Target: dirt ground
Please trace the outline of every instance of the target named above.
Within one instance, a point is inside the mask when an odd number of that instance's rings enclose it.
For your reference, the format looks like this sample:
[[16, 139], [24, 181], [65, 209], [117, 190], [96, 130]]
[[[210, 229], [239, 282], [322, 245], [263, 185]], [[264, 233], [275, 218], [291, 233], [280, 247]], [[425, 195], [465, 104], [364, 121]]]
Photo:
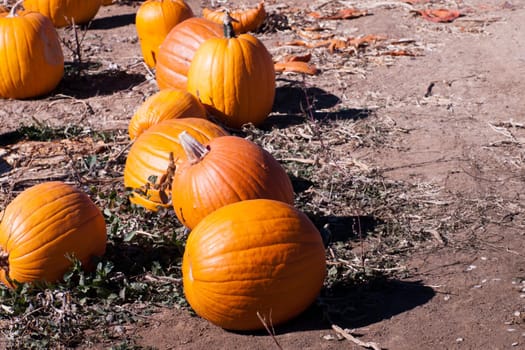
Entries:
[[[387, 179], [423, 187], [429, 186], [436, 191], [428, 208], [437, 214], [432, 222], [422, 224], [422, 229], [435, 236], [430, 242], [411, 252], [403, 261], [404, 273], [367, 297], [375, 300], [366, 318], [337, 323], [365, 342], [374, 342], [387, 349], [525, 349], [525, 201], [522, 193], [525, 189], [525, 3], [519, 0], [413, 1], [276, 1], [266, 0], [268, 13], [287, 16], [291, 28], [255, 34], [263, 40], [277, 61], [286, 54], [312, 54], [312, 62], [321, 71], [314, 76], [287, 73], [278, 75], [280, 87], [291, 81], [300, 81], [313, 91], [316, 116], [337, 122], [366, 123], [368, 128], [381, 127], [387, 135], [378, 142], [350, 148], [344, 144], [332, 146], [364, 166], [375, 169]], [[23, 125], [43, 124], [55, 127], [75, 125], [96, 130], [125, 130], [134, 111], [146, 97], [157, 91], [154, 76], [143, 66], [134, 26], [134, 15], [139, 2], [122, 2], [102, 8], [86, 34], [83, 45], [84, 59], [98, 62], [92, 73], [65, 79], [53, 94], [45, 98], [25, 101], [0, 101], [0, 146], [9, 145], [9, 133]], [[147, 326], [125, 328], [139, 346], [160, 349], [270, 349], [361, 349], [354, 342], [342, 339], [315, 306], [297, 320], [277, 329], [275, 339], [264, 332], [252, 334], [227, 332], [181, 309], [163, 309], [149, 317]], [[348, 47], [332, 52], [325, 46], [312, 48], [290, 44], [294, 40], [317, 42], [299, 31], [318, 24], [324, 29], [313, 34], [335, 34], [336, 38], [358, 37], [369, 34], [385, 36], [384, 40], [355, 51]], [[415, 12], [426, 8], [458, 9], [462, 16], [449, 23], [433, 23]], [[290, 96], [282, 88], [277, 94], [273, 117], [277, 125], [291, 114], [301, 112], [286, 104]], [[312, 11], [330, 15], [343, 8], [355, 8], [368, 11], [368, 15], [352, 19], [322, 20], [309, 16]], [[211, 2], [189, 2], [197, 15]], [[252, 0], [226, 2], [232, 7], [258, 3]], [[70, 32], [62, 30], [65, 45], [72, 45]], [[92, 346], [105, 349], [113, 344], [108, 342]]]

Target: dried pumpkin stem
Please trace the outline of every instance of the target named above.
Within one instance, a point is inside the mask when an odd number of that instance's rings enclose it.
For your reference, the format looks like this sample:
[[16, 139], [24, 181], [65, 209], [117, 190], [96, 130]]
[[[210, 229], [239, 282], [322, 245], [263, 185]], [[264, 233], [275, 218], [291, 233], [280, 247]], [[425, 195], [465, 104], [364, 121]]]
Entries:
[[9, 13], [6, 17], [14, 17], [16, 16], [16, 12], [22, 4], [23, 4], [24, 0], [20, 0], [14, 4]]
[[193, 137], [185, 131], [179, 134], [179, 139], [180, 143], [184, 150], [189, 162], [192, 164], [196, 164], [204, 158], [209, 151], [209, 149], [198, 141]]
[[226, 11], [226, 12], [223, 19], [224, 31], [224, 36], [229, 39], [235, 38], [236, 37], [235, 32], [233, 26], [233, 22], [238, 22], [237, 20], [232, 17], [231, 16], [229, 11]]

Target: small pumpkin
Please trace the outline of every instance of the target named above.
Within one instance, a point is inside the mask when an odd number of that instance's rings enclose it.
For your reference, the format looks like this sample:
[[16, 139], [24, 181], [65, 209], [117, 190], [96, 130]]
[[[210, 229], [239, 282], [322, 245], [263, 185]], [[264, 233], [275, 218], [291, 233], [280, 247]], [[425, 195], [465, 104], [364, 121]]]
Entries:
[[325, 251], [320, 233], [307, 216], [293, 207], [283, 202], [265, 199], [256, 199], [237, 202], [220, 208], [203, 219], [191, 232], [187, 240], [182, 264], [183, 288], [187, 300], [198, 315], [223, 328], [231, 330], [255, 330], [264, 328], [259, 316], [269, 324], [278, 325], [294, 318], [314, 302], [323, 284], [326, 272]]
[[249, 34], [242, 34], [235, 38], [230, 16], [226, 15], [224, 27], [225, 31], [225, 38], [212, 38], [203, 43], [198, 49], [193, 58], [188, 74], [187, 90], [199, 98], [208, 109], [210, 114], [220, 121], [233, 128], [240, 128], [243, 124], [251, 123], [257, 126], [263, 122], [271, 111], [275, 95], [275, 74], [274, 65], [271, 55], [261, 41]]
[[[124, 170], [124, 185], [134, 190], [130, 196], [130, 201], [152, 211], [156, 211], [160, 207], [169, 207], [169, 200], [163, 194], [170, 195], [171, 181], [165, 182], [171, 175], [167, 174], [167, 170], [181, 162], [186, 157], [178, 139], [179, 133], [186, 131], [201, 142], [206, 142], [212, 138], [227, 135], [226, 131], [212, 122], [201, 118], [178, 118], [165, 120], [151, 127], [140, 135], [134, 142], [129, 151]], [[173, 165], [169, 155], [173, 155]]]
[[239, 201], [259, 198], [276, 199], [293, 205], [294, 191], [288, 175], [276, 159], [268, 152], [253, 142], [237, 136], [228, 136], [213, 138], [205, 146], [186, 133], [181, 133], [179, 141], [186, 154], [186, 160], [180, 163], [175, 172], [172, 184], [172, 200], [175, 212], [181, 222], [191, 230], [208, 214], [225, 205]]
[[24, 0], [23, 5], [26, 10], [39, 12], [51, 19], [55, 27], [64, 27], [76, 24], [85, 24], [92, 20], [96, 15], [101, 5], [101, 0]]
[[40, 13], [24, 11], [19, 11], [20, 1], [8, 12], [0, 13], [0, 56], [3, 60], [0, 64], [0, 97], [5, 98], [23, 99], [35, 97], [49, 93], [58, 85], [64, 75], [64, 58], [58, 35], [50, 20]]
[[145, 63], [151, 68], [155, 67], [158, 54], [159, 46], [173, 27], [184, 20], [194, 16], [193, 11], [184, 0], [147, 0], [141, 4], [136, 14], [136, 28], [141, 48]]
[[12, 280], [22, 283], [39, 281], [54, 282], [59, 281], [71, 266], [73, 262], [67, 256], [74, 257], [81, 261], [83, 267], [92, 268], [92, 258], [103, 255], [106, 247], [106, 227], [103, 215], [87, 194], [72, 186], [58, 181], [38, 184], [23, 191], [6, 207], [0, 222], [0, 281], [8, 286], [14, 286]]
[[173, 89], [169, 88], [156, 93], [148, 98], [136, 111], [129, 124], [128, 131], [129, 135], [132, 140], [139, 136], [143, 132], [153, 125], [157, 124], [163, 120], [187, 117], [206, 118], [206, 110], [196, 97], [186, 91], [178, 89]]
[[[264, 7], [264, 1], [262, 1], [254, 8], [243, 10], [235, 10], [230, 12], [231, 17], [235, 20], [232, 24], [236, 34], [241, 34], [256, 30], [263, 24], [267, 14]], [[202, 12], [203, 17], [216, 23], [221, 24], [223, 23], [224, 11], [220, 10], [211, 10], [205, 7]]]
[[191, 62], [196, 51], [203, 42], [211, 37], [223, 37], [223, 30], [221, 25], [202, 18], [193, 17], [183, 21], [174, 27], [168, 34], [159, 47], [156, 69], [156, 79], [159, 89], [172, 88], [177, 88], [186, 90], [187, 84], [187, 75]]

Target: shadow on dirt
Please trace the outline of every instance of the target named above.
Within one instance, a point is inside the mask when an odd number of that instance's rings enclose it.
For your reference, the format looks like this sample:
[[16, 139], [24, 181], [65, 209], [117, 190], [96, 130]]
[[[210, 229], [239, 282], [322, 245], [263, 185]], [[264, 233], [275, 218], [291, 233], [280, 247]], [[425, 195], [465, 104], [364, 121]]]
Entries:
[[[363, 119], [369, 117], [372, 111], [368, 109], [339, 109], [334, 108], [341, 102], [340, 98], [324, 90], [317, 87], [305, 87], [298, 83], [292, 82], [290, 84], [276, 88], [276, 94], [272, 111], [275, 113], [266, 120], [262, 126], [263, 129], [272, 127], [283, 128], [292, 125], [303, 124], [306, 118], [312, 118], [319, 121], [348, 119], [353, 120]], [[329, 109], [334, 109], [330, 111], [325, 111]]]
[[317, 216], [313, 214], [307, 213], [309, 217], [322, 234], [325, 246], [335, 242], [344, 242], [350, 240], [362, 239], [375, 230], [376, 226], [383, 224], [381, 220], [372, 216], [335, 216], [331, 215], [327, 216]]
[[145, 81], [146, 77], [141, 74], [128, 73], [124, 71], [116, 70], [108, 70], [99, 72], [79, 75], [71, 74], [65, 76], [55, 92], [58, 94], [63, 94], [80, 99], [104, 95], [110, 95], [116, 92], [129, 89]]
[[275, 330], [278, 334], [315, 329], [330, 329], [332, 324], [349, 329], [364, 327], [390, 318], [424, 304], [431, 300], [435, 295], [434, 290], [418, 281], [403, 281], [378, 278], [366, 283], [355, 285], [336, 285], [322, 290], [318, 303], [308, 309], [298, 318]]
[[135, 22], [135, 13], [131, 14], [124, 14], [107, 17], [97, 18], [92, 21], [88, 29], [97, 30], [107, 30], [115, 28], [132, 24]]

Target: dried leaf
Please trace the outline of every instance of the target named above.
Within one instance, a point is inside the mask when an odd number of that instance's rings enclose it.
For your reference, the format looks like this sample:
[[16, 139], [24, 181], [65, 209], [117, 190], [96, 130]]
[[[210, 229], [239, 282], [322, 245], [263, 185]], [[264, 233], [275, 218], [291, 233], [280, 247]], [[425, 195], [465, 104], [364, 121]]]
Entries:
[[312, 12], [308, 14], [310, 16], [319, 19], [337, 20], [342, 19], [352, 19], [364, 16], [369, 15], [369, 12], [366, 10], [358, 10], [354, 8], [346, 8], [340, 10], [336, 13], [332, 15], [324, 16], [317, 12]]
[[385, 36], [370, 34], [359, 38], [349, 38], [348, 43], [348, 44], [357, 48], [375, 43], [378, 41], [382, 41], [387, 39], [386, 38]]
[[411, 51], [405, 50], [389, 50], [391, 51], [386, 51], [381, 53], [381, 55], [398, 56], [410, 56], [412, 57], [417, 56], [419, 55]]
[[332, 39], [329, 44], [328, 49], [330, 53], [334, 53], [336, 49], [337, 50], [341, 50], [349, 46], [346, 40], [334, 39]]
[[456, 10], [440, 9], [424, 9], [426, 10], [415, 11], [425, 19], [434, 22], [438, 23], [438, 22], [442, 23], [451, 22], [461, 16], [460, 12]]
[[309, 62], [311, 59], [311, 55], [312, 54], [308, 53], [307, 54], [299, 56], [295, 55], [288, 55], [283, 58], [283, 62]]
[[336, 34], [332, 33], [324, 33], [326, 34], [317, 33], [309, 31], [301, 30], [296, 30], [296, 33], [300, 36], [307, 39], [314, 40], [322, 40], [330, 38], [334, 36]]
[[308, 16], [319, 19], [323, 17], [319, 12], [311, 12], [306, 15]]
[[313, 65], [306, 62], [298, 61], [290, 61], [286, 62], [279, 62], [275, 63], [275, 72], [293, 72], [314, 75], [318, 74], [318, 69]]
[[311, 48], [315, 47], [315, 44], [309, 43], [302, 40], [293, 40], [288, 42], [282, 43], [279, 45], [288, 46], [302, 46], [306, 47]]

